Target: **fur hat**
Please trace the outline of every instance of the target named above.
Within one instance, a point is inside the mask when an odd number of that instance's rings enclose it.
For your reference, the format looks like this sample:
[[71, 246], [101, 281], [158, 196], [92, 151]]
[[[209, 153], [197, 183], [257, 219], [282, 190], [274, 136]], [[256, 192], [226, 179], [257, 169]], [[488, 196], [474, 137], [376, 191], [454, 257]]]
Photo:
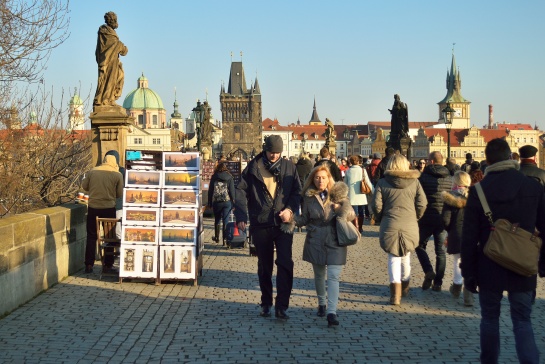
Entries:
[[265, 139], [264, 150], [273, 153], [282, 153], [283, 149], [283, 142], [281, 137], [277, 135], [270, 135]]

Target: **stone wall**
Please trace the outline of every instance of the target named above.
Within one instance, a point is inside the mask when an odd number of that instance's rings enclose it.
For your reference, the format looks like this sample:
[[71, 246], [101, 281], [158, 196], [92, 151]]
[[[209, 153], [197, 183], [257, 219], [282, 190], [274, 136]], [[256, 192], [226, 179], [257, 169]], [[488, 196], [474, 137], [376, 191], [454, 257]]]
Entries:
[[85, 205], [67, 204], [61, 206], [39, 210], [6, 218], [0, 220], [0, 317], [7, 314], [70, 275], [83, 268], [86, 234], [86, 215], [87, 209]]

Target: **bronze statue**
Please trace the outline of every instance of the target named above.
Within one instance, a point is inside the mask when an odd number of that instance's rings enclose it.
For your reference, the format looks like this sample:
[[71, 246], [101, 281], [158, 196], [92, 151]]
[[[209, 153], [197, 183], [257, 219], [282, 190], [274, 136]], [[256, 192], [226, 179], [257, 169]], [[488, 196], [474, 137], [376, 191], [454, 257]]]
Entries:
[[115, 102], [121, 95], [124, 82], [124, 72], [118, 56], [124, 56], [128, 53], [128, 49], [119, 39], [115, 30], [118, 28], [117, 15], [113, 12], [109, 12], [104, 15], [105, 23], [99, 28], [95, 55], [98, 66], [98, 79], [96, 92], [93, 104], [95, 106], [111, 106], [116, 105]]
[[212, 135], [212, 125], [210, 121], [211, 115], [211, 108], [206, 100], [203, 104], [204, 112], [204, 118], [202, 121], [201, 139], [204, 146], [205, 145], [211, 145], [213, 144]]
[[404, 137], [408, 135], [408, 112], [407, 105], [400, 101], [400, 97], [397, 93], [394, 96], [394, 103], [392, 109], [388, 109], [391, 114], [391, 128], [390, 135], [393, 137], [397, 136], [399, 138]]
[[334, 139], [335, 135], [334, 126], [333, 122], [327, 118], [325, 124], [327, 128], [325, 133], [326, 139], [330, 139], [330, 140]]

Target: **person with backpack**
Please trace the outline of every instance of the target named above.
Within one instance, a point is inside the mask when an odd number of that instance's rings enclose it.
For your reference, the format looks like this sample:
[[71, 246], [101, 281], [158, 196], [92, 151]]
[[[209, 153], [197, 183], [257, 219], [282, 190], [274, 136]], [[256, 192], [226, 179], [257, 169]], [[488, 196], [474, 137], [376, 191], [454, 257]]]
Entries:
[[[220, 220], [223, 222], [223, 229], [227, 226], [229, 215], [235, 200], [235, 189], [233, 177], [229, 172], [225, 163], [223, 162], [219, 162], [215, 169], [214, 173], [211, 178], [208, 193], [208, 206], [214, 209], [213, 210], [215, 221], [214, 228], [215, 226], [213, 241], [219, 242]], [[226, 234], [224, 230], [222, 234]]]

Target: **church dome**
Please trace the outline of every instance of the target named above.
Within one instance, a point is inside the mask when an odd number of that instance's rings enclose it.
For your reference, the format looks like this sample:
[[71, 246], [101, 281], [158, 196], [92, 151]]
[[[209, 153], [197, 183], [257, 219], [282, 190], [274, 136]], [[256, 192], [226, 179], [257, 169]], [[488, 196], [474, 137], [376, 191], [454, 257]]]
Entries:
[[146, 109], [164, 109], [163, 103], [159, 95], [148, 87], [148, 79], [142, 73], [142, 76], [138, 78], [137, 88], [129, 93], [125, 98], [122, 106], [126, 109], [137, 109], [141, 110]]

